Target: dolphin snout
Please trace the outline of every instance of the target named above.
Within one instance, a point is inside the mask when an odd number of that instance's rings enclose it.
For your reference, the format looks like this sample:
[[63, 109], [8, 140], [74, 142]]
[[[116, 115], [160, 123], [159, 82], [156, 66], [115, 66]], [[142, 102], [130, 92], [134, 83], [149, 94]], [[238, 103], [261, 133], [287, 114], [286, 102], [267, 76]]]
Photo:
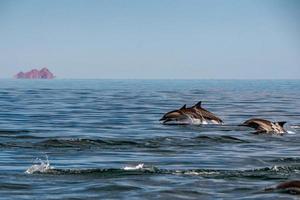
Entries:
[[159, 118], [159, 121], [163, 121], [166, 120], [166, 117], [163, 116], [160, 120]]

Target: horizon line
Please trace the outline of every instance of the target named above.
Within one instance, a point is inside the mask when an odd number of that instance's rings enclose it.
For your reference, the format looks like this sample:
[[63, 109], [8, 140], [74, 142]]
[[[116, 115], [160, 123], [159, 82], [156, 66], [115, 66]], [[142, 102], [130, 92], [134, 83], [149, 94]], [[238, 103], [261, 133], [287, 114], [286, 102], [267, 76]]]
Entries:
[[62, 80], [241, 80], [239, 81], [246, 80], [300, 80], [300, 78], [57, 78], [57, 77], [53, 79], [29, 79], [23, 78], [25, 79], [9, 78], [0, 78], [0, 80], [41, 80], [47, 81]]

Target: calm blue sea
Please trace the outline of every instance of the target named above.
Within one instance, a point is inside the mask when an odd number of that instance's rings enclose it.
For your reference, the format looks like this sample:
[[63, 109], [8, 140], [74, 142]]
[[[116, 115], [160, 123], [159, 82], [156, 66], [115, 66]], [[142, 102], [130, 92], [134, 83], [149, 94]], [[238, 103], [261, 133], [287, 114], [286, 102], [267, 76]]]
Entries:
[[[300, 197], [284, 191], [265, 191], [264, 189], [288, 180], [300, 179], [300, 80], [294, 80], [121, 80], [0, 80], [0, 199], [168, 199], [295, 199]], [[181, 107], [183, 104], [192, 105], [201, 100], [204, 108], [211, 111], [225, 121], [224, 125], [182, 126], [171, 126], [163, 125], [158, 121], [165, 112]], [[261, 135], [253, 135], [251, 129], [236, 126], [240, 123], [252, 117], [260, 117], [272, 120], [287, 121], [288, 134], [283, 136]]]

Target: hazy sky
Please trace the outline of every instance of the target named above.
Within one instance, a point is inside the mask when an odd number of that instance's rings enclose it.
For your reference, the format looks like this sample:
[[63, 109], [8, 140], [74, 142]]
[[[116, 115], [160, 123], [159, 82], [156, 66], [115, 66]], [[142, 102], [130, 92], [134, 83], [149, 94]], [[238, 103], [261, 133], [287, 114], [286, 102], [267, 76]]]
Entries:
[[19, 71], [24, 71], [34, 68], [48, 67], [59, 78], [179, 78], [187, 79], [234, 78], [242, 79], [247, 78], [300, 78], [300, 0], [209, 0], [205, 1], [197, 0], [69, 0], [0, 0], [0, 78], [9, 78]]

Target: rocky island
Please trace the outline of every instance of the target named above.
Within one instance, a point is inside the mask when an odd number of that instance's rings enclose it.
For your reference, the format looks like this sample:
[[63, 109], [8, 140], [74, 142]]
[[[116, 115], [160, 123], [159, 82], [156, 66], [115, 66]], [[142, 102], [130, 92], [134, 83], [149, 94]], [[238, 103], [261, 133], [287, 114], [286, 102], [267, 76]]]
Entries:
[[19, 79], [53, 79], [56, 77], [46, 68], [42, 68], [41, 70], [33, 69], [31, 71], [25, 72], [20, 72], [14, 76], [14, 78]]

